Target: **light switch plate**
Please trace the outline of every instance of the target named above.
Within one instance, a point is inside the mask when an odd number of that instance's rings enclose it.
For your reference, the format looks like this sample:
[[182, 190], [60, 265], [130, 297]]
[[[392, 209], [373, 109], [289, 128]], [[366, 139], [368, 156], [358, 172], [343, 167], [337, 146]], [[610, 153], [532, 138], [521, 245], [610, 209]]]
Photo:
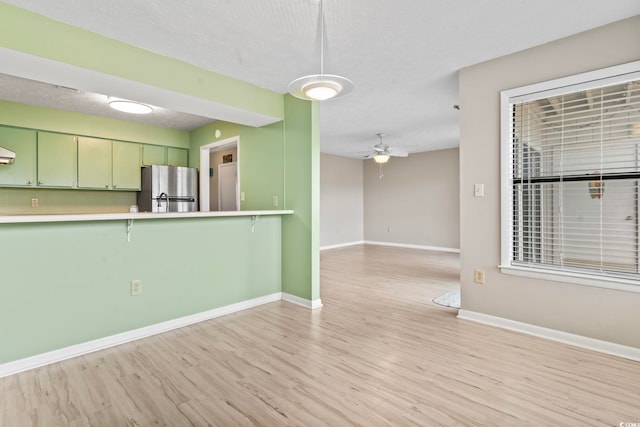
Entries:
[[474, 184], [474, 197], [483, 197], [484, 195], [484, 185], [482, 184]]

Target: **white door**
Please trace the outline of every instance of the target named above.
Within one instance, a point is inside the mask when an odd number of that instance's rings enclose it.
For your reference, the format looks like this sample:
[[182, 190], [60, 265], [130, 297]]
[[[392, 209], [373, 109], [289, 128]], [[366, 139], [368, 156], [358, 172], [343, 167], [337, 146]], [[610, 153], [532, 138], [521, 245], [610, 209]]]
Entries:
[[220, 211], [234, 211], [238, 210], [237, 197], [238, 192], [237, 165], [236, 161], [231, 163], [219, 164], [218, 169], [218, 206]]

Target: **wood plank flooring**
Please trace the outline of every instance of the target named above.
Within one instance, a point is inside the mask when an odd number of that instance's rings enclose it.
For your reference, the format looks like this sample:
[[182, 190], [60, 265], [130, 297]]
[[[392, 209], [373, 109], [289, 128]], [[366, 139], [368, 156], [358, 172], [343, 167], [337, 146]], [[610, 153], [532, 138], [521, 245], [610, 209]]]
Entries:
[[431, 299], [458, 286], [459, 259], [456, 254], [365, 245], [324, 251], [321, 257], [321, 296], [325, 307], [314, 312], [285, 302], [277, 302], [13, 376], [0, 379], [0, 426], [19, 426], [379, 426], [618, 426], [621, 422], [640, 423], [640, 363], [634, 362], [455, 318], [457, 311], [432, 304]]

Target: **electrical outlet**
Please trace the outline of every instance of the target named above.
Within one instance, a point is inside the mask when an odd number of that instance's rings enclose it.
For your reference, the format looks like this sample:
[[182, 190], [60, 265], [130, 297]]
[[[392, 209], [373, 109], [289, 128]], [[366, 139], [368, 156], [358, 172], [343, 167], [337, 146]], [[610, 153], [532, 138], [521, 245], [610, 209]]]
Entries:
[[31, 207], [39, 207], [39, 199], [37, 197], [33, 197], [32, 199], [31, 197]]
[[142, 293], [142, 281], [140, 280], [132, 280], [131, 282], [131, 286], [130, 290], [131, 296], [141, 295]]
[[241, 192], [240, 195], [240, 199], [241, 201], [245, 201], [245, 192]]
[[480, 284], [484, 284], [485, 282], [485, 271], [483, 270], [478, 269], [474, 270], [474, 282]]
[[272, 198], [273, 207], [278, 207], [279, 205], [279, 203], [278, 196], [275, 196], [275, 194]]

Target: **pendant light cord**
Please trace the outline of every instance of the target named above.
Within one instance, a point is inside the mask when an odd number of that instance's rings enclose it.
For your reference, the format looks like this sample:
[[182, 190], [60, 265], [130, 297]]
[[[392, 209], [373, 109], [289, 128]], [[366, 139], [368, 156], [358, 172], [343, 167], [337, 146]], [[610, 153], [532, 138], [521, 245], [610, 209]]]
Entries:
[[323, 75], [324, 73], [324, 21], [323, 4], [323, 0], [320, 0], [320, 14], [321, 36], [321, 67], [320, 74]]

